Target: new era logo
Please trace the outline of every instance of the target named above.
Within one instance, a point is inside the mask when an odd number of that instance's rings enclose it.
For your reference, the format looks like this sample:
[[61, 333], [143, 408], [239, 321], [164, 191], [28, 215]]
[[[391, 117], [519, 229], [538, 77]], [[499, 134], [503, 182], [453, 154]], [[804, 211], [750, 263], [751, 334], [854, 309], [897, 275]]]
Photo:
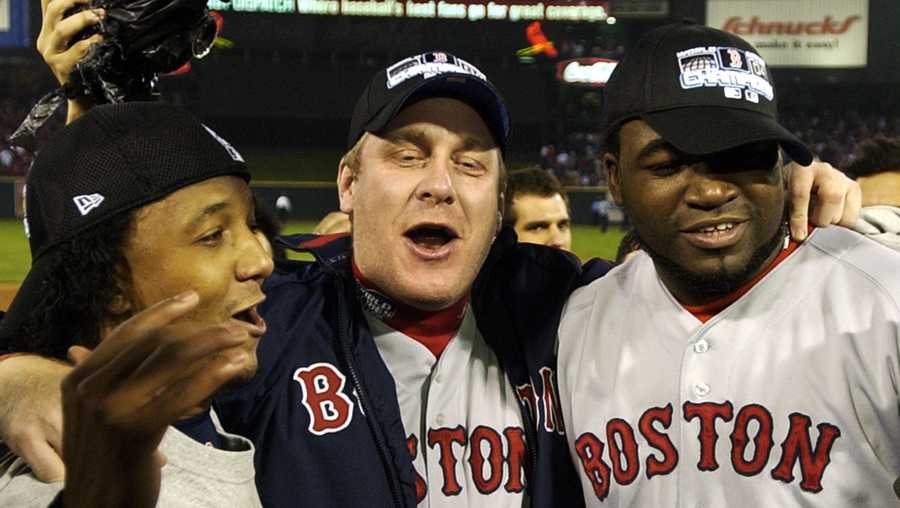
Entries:
[[233, 146], [211, 129], [205, 125], [202, 125], [214, 139], [221, 144], [232, 159], [239, 162], [245, 162], [241, 155]]
[[94, 193], [96, 194], [84, 195], [79, 195], [74, 197], [73, 200], [79, 211], [82, 216], [86, 215], [91, 211], [99, 206], [104, 200], [104, 196]]

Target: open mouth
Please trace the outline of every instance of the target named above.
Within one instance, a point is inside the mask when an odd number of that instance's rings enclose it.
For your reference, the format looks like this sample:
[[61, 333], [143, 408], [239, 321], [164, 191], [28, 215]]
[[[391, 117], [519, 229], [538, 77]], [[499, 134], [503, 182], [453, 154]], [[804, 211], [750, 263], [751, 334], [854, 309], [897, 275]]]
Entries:
[[707, 224], [697, 227], [691, 228], [684, 232], [688, 240], [697, 247], [704, 249], [722, 249], [736, 244], [741, 238], [745, 222], [739, 221], [725, 221], [715, 223]]
[[413, 252], [421, 259], [429, 261], [436, 261], [448, 258], [452, 250], [453, 242], [459, 238], [457, 232], [451, 227], [440, 224], [420, 224], [407, 230], [404, 235], [408, 240]]
[[738, 224], [733, 222], [728, 222], [702, 228], [696, 231], [698, 232], [708, 234], [713, 234], [719, 232], [731, 231]]
[[236, 320], [247, 324], [251, 335], [260, 336], [265, 333], [267, 326], [265, 320], [260, 315], [257, 310], [257, 304], [233, 314], [232, 318]]
[[438, 248], [443, 246], [458, 238], [458, 236], [454, 230], [446, 226], [429, 224], [417, 226], [407, 231], [404, 235], [416, 244], [426, 248]]

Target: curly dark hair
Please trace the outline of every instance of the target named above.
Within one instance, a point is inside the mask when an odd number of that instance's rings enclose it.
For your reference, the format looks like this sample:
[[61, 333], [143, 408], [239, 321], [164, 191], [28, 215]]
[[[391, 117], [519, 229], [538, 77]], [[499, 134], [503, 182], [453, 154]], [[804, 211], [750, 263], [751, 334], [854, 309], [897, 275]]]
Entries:
[[900, 137], [889, 137], [879, 134], [860, 143], [855, 154], [855, 160], [844, 170], [848, 175], [855, 179], [859, 177], [887, 171], [900, 171]]
[[21, 326], [22, 333], [11, 340], [11, 351], [29, 352], [65, 360], [68, 348], [74, 344], [93, 348], [99, 343], [104, 327], [114, 325], [126, 317], [114, 315], [110, 309], [116, 298], [124, 297], [123, 289], [130, 285], [130, 271], [122, 250], [130, 231], [134, 213], [130, 212], [114, 216], [45, 253], [46, 261], [50, 264], [49, 275], [42, 284], [40, 297]]
[[[23, 323], [20, 334], [9, 342], [10, 351], [35, 353], [43, 356], [66, 359], [68, 348], [76, 344], [94, 349], [100, 341], [105, 328], [114, 326], [127, 319], [130, 315], [115, 314], [112, 310], [115, 300], [127, 297], [126, 291], [132, 284], [132, 275], [123, 250], [131, 232], [135, 214], [134, 210], [113, 216], [43, 254], [50, 265], [49, 275], [42, 285], [40, 298]], [[279, 232], [277, 223], [255, 199], [255, 215], [261, 229], [271, 241]]]

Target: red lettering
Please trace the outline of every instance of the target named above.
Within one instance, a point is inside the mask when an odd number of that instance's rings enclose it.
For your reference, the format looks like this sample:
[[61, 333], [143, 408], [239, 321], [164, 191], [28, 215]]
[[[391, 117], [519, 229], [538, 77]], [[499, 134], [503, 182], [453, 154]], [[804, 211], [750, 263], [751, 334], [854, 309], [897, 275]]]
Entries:
[[731, 421], [733, 414], [733, 405], [727, 401], [719, 404], [710, 402], [700, 403], [685, 402], [683, 408], [684, 418], [687, 422], [699, 417], [700, 425], [699, 439], [701, 446], [701, 457], [698, 463], [698, 469], [705, 471], [712, 471], [717, 470], [719, 466], [716, 460], [715, 449], [718, 437], [715, 426], [715, 420], [719, 418], [726, 422]]
[[841, 27], [830, 33], [839, 34], [845, 33], [849, 29], [850, 25], [862, 18], [855, 15], [854, 16], [850, 16], [844, 20], [845, 21], [839, 26]]
[[[469, 462], [473, 480], [478, 491], [483, 494], [491, 494], [499, 488], [503, 478], [503, 445], [499, 433], [494, 429], [484, 426], [478, 426], [472, 433], [470, 439], [470, 453]], [[487, 443], [487, 461], [490, 467], [489, 476], [485, 477], [484, 465], [485, 461], [482, 448], [482, 442]]]
[[552, 369], [543, 366], [540, 370], [543, 387], [543, 404], [545, 429], [549, 432], [556, 430], [561, 434], [565, 431], [564, 426], [558, 412], [559, 410], [557, 402], [556, 391], [555, 374]]
[[741, 27], [742, 26], [740, 17], [729, 17], [726, 21], [722, 27], [722, 31], [729, 32], [739, 35], [745, 33]]
[[[762, 406], [755, 404], [749, 404], [741, 409], [736, 417], [733, 431], [730, 437], [732, 444], [732, 464], [735, 471], [743, 476], [755, 476], [763, 469], [768, 462], [773, 443], [772, 437], [773, 425], [772, 417], [768, 410]], [[758, 422], [759, 428], [754, 440], [754, 455], [748, 462], [744, 457], [745, 451], [749, 441], [748, 432], [748, 427], [751, 420]]]
[[[811, 35], [818, 35], [829, 30], [830, 25], [828, 24], [829, 16], [824, 23], [808, 23], [805, 28], [805, 33]], [[801, 31], [797, 33], [802, 33]]]
[[509, 477], [504, 487], [507, 492], [517, 493], [524, 491], [523, 473], [526, 466], [526, 446], [523, 429], [516, 427], [509, 427], [503, 430], [508, 443], [508, 454], [506, 458], [509, 470]]
[[848, 16], [839, 25], [831, 15], [826, 15], [822, 21], [811, 22], [789, 21], [761, 21], [758, 16], [751, 17], [749, 22], [738, 16], [727, 18], [721, 30], [739, 35], [766, 35], [770, 34], [785, 35], [796, 35], [803, 34], [812, 35], [833, 34], [838, 35], [847, 32], [852, 24], [861, 19], [858, 15]]
[[345, 376], [330, 363], [317, 363], [307, 367], [299, 368], [294, 372], [293, 379], [300, 384], [302, 392], [302, 402], [309, 414], [310, 418], [308, 430], [315, 435], [323, 435], [343, 430], [351, 422], [354, 405], [350, 398], [342, 392], [346, 382]]
[[803, 479], [800, 484], [801, 488], [805, 491], [816, 493], [822, 490], [821, 480], [830, 461], [830, 452], [835, 440], [842, 434], [836, 426], [826, 423], [822, 423], [817, 426], [819, 433], [815, 451], [812, 450], [811, 439], [809, 433], [811, 422], [810, 417], [799, 413], [793, 413], [789, 416], [790, 422], [790, 427], [787, 437], [781, 446], [782, 450], [782, 457], [778, 465], [771, 473], [773, 478], [788, 483], [794, 480], [793, 471], [795, 464], [799, 460]]
[[516, 387], [517, 394], [520, 400], [523, 401], [528, 408], [533, 419], [536, 423], [538, 418], [536, 398], [534, 389], [531, 384], [524, 384]]
[[[415, 478], [415, 486], [417, 503], [421, 502], [424, 499], [427, 492], [427, 485], [417, 470], [413, 467]], [[413, 461], [417, 458], [418, 452], [418, 438], [414, 435], [410, 435], [406, 442], [408, 451]]]
[[[638, 447], [632, 427], [624, 420], [620, 419], [611, 419], [607, 425], [607, 435], [608, 451], [614, 477], [619, 485], [627, 485], [634, 481], [639, 472]], [[623, 453], [627, 467], [622, 467], [622, 457]], [[620, 447], [619, 440], [622, 442]]]
[[444, 482], [442, 487], [442, 491], [445, 495], [450, 496], [458, 495], [462, 489], [458, 481], [456, 473], [456, 465], [458, 461], [454, 453], [452, 444], [455, 443], [464, 446], [466, 442], [466, 435], [465, 430], [461, 425], [454, 428], [448, 428], [430, 429], [428, 432], [428, 444], [430, 448], [439, 447], [440, 456], [439, 461], [441, 465], [444, 477]]
[[604, 444], [594, 435], [590, 433], [586, 433], [579, 436], [575, 443], [575, 450], [580, 459], [583, 470], [589, 481], [596, 497], [602, 502], [608, 495], [610, 487], [610, 468], [602, 459]]
[[666, 434], [658, 431], [653, 426], [654, 422], [660, 422], [665, 430], [670, 427], [673, 410], [671, 403], [662, 408], [657, 407], [645, 411], [639, 421], [639, 429], [641, 433], [651, 446], [662, 453], [662, 460], [658, 459], [652, 454], [648, 455], [646, 462], [646, 475], [648, 479], [654, 476], [672, 473], [678, 462], [678, 453], [671, 441]]

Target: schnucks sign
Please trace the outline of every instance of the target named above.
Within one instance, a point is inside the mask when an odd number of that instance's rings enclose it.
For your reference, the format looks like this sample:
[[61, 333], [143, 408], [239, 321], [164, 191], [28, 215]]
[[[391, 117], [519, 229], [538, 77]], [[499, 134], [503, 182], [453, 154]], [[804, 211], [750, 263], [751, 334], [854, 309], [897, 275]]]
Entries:
[[592, 87], [601, 87], [605, 85], [618, 62], [614, 60], [599, 58], [581, 58], [568, 60], [557, 62], [557, 79], [561, 81], [569, 84]]
[[739, 35], [754, 45], [771, 67], [821, 67], [825, 68], [864, 67], [867, 63], [868, 22], [869, 10], [868, 0], [707, 0], [707, 25]]

